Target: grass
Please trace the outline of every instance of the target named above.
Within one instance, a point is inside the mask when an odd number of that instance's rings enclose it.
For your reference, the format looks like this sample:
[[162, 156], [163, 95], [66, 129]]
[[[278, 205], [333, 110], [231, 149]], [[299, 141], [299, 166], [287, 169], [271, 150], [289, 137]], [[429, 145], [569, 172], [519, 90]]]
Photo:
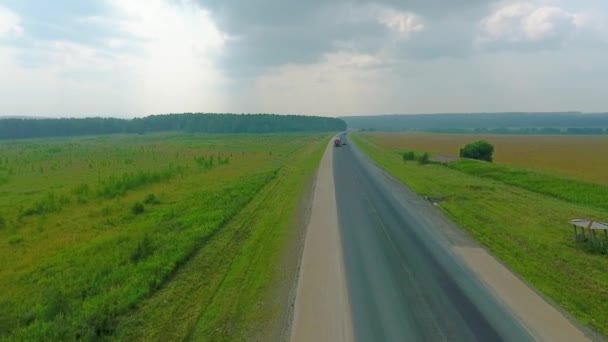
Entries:
[[[325, 140], [321, 144], [308, 147], [305, 152], [293, 156], [283, 169], [278, 172], [274, 181], [264, 187], [258, 196], [223, 229], [181, 269], [164, 289], [145, 301], [119, 325], [116, 336], [120, 339], [133, 340], [171, 340], [187, 338], [194, 340], [230, 341], [239, 340], [278, 340], [280, 336], [272, 333], [280, 331], [286, 314], [288, 290], [295, 275], [288, 270], [277, 268], [278, 261], [282, 258], [284, 246], [288, 245], [287, 240], [294, 238], [292, 229], [294, 213], [297, 209], [300, 195], [309, 182], [317, 166], [325, 146]], [[278, 292], [274, 290], [277, 283], [282, 283]], [[297, 262], [297, 256], [292, 261], [292, 268]], [[175, 303], [168, 307], [166, 303]]]
[[608, 335], [608, 261], [606, 255], [589, 252], [587, 245], [574, 242], [572, 229], [567, 221], [574, 218], [608, 219], [608, 210], [593, 206], [574, 203], [528, 190], [524, 187], [511, 185], [499, 180], [478, 176], [436, 164], [421, 165], [417, 162], [403, 161], [402, 147], [392, 147], [369, 135], [354, 134], [350, 137], [362, 150], [373, 158], [377, 163], [417, 192], [430, 197], [444, 199], [440, 206], [449, 216], [502, 261], [542, 293], [554, 301], [584, 324], [592, 327], [604, 335]]
[[[273, 288], [281, 248], [285, 242], [291, 218], [305, 182], [313, 173], [326, 137], [318, 134], [262, 135], [174, 135], [100, 137], [36, 140], [0, 143], [3, 166], [11, 170], [9, 180], [0, 186], [0, 213], [4, 227], [0, 231], [0, 338], [20, 340], [60, 340], [155, 336], [160, 326], [171, 327], [172, 317], [168, 314], [189, 307], [200, 314], [191, 330], [174, 331], [179, 339], [196, 335], [196, 331], [215, 331], [229, 318], [246, 322], [257, 322], [250, 304], [259, 301], [262, 293]], [[192, 280], [195, 287], [206, 295], [215, 292], [231, 293], [228, 283], [211, 281], [225, 278], [237, 268], [243, 274], [240, 264], [256, 270], [248, 282], [241, 283], [235, 305], [250, 308], [246, 311], [233, 310], [220, 315], [201, 314], [225, 307], [220, 303], [214, 306], [203, 300], [199, 301], [189, 292], [180, 292], [177, 298], [146, 314], [145, 308], [185, 277]], [[128, 325], [143, 312], [147, 328]], [[189, 268], [202, 254], [204, 263], [218, 267]], [[259, 204], [245, 222], [242, 217], [255, 202]], [[240, 325], [232, 331], [244, 334], [251, 325]], [[270, 309], [258, 311], [273, 317]], [[203, 287], [208, 280], [215, 287]], [[257, 260], [249, 257], [259, 254]]]
[[608, 154], [602, 152], [608, 150], [608, 136], [581, 136], [513, 135], [446, 134], [439, 133], [368, 133], [364, 135], [379, 145], [402, 150], [412, 149], [421, 152], [428, 152], [445, 156], [458, 157], [460, 148], [468, 143], [479, 140], [487, 140], [495, 146], [495, 162], [502, 164], [529, 169], [543, 173], [550, 173], [589, 182], [608, 185]]
[[549, 195], [569, 202], [598, 208], [608, 210], [608, 186], [590, 183], [578, 180], [572, 178], [568, 178], [511, 167], [503, 165], [472, 160], [457, 160], [447, 164], [447, 166], [453, 169], [476, 176], [495, 180], [507, 184], [512, 185], [543, 194]]

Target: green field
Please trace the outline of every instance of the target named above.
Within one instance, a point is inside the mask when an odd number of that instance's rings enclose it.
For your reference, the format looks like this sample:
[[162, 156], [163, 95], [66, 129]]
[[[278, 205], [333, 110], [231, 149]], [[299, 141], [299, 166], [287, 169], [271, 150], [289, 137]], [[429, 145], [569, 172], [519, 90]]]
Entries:
[[321, 134], [223, 135], [164, 134], [9, 141], [0, 144], [0, 338], [20, 340], [123, 339], [149, 340], [178, 339], [239, 340], [251, 335], [264, 337], [277, 335], [285, 313], [286, 302], [297, 264], [294, 241], [298, 240], [297, 215], [301, 201], [309, 186], [329, 136]]
[[[500, 166], [468, 162], [447, 166], [436, 164], [421, 165], [416, 161], [404, 162], [401, 154], [405, 149], [382, 145], [373, 140], [371, 135], [353, 134], [350, 138], [382, 167], [419, 193], [440, 200], [440, 206], [449, 216], [502, 261], [547, 297], [554, 301], [584, 324], [594, 328], [604, 335], [608, 335], [608, 261], [607, 255], [589, 249], [587, 244], [574, 242], [572, 229], [568, 222], [572, 218], [587, 218], [608, 221], [608, 210], [604, 204], [608, 194], [606, 187], [598, 186], [590, 195], [599, 197], [587, 199], [573, 198], [569, 185], [552, 187], [559, 179], [554, 176], [528, 172]], [[586, 186], [586, 183], [573, 181], [570, 186]]]

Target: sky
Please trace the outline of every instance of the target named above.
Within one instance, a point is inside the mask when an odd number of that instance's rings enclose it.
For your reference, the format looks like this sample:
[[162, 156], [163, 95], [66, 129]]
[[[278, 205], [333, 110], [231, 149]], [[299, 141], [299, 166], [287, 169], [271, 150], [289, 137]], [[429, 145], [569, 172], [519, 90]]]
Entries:
[[0, 0], [0, 115], [27, 115], [57, 117], [109, 116], [130, 117], [162, 113], [194, 112], [281, 113], [332, 116], [407, 113], [528, 111], [565, 111], [608, 112], [608, 0], [537, 0], [533, 1], [451, 0], [134, 0]]

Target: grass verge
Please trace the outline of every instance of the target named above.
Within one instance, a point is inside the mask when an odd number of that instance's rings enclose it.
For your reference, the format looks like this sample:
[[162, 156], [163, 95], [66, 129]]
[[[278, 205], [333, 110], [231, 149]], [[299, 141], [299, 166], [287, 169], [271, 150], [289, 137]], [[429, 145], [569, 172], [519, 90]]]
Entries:
[[608, 186], [580, 181], [575, 179], [550, 175], [527, 170], [510, 167], [503, 165], [472, 160], [458, 160], [447, 164], [450, 168], [476, 176], [492, 179], [507, 184], [519, 187], [558, 198], [573, 203], [595, 207], [601, 209], [608, 210]]
[[382, 167], [420, 194], [445, 200], [440, 206], [456, 222], [508, 266], [541, 292], [575, 317], [583, 324], [590, 326], [604, 335], [608, 334], [608, 258], [604, 255], [588, 253], [585, 247], [574, 242], [568, 220], [577, 217], [585, 217], [599, 220], [608, 218], [608, 211], [568, 202], [491, 179], [476, 176], [435, 164], [424, 165], [414, 162], [404, 162], [399, 150], [383, 147], [360, 135], [354, 134], [350, 137], [356, 145]]
[[139, 340], [180, 340], [184, 339], [218, 341], [255, 340], [278, 340], [285, 318], [290, 285], [296, 273], [297, 260], [287, 263], [288, 267], [284, 268], [285, 246], [294, 246], [289, 240], [299, 238], [294, 232], [294, 218], [303, 194], [318, 165], [326, 144], [325, 140], [293, 155], [277, 175], [275, 180], [264, 187], [251, 203], [232, 220], [186, 263], [165, 287], [140, 305], [120, 322], [114, 337], [118, 339]]

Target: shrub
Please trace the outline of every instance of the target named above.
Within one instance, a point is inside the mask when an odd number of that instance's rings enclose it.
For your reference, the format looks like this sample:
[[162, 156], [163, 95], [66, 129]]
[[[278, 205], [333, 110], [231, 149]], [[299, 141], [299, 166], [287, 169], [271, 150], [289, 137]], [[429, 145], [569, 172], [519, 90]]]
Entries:
[[423, 165], [431, 163], [430, 162], [430, 157], [428, 153], [426, 152], [424, 153], [418, 157], [418, 162]]
[[133, 214], [137, 215], [142, 214], [145, 210], [145, 209], [144, 205], [140, 202], [135, 202], [131, 209], [131, 210]]
[[72, 193], [75, 195], [78, 203], [86, 203], [91, 193], [91, 191], [90, 187], [86, 184], [82, 183], [73, 189]]
[[152, 193], [151, 193], [147, 195], [143, 202], [145, 204], [159, 204], [160, 202], [156, 196]]
[[411, 161], [416, 160], [416, 156], [415, 152], [411, 151], [406, 151], [408, 152], [404, 152], [402, 155], [404, 161]]
[[16, 234], [11, 236], [8, 238], [8, 243], [12, 245], [17, 244], [23, 241], [23, 237], [20, 235]]
[[466, 145], [460, 149], [460, 157], [474, 159], [491, 162], [493, 161], [494, 146], [486, 141], [480, 140]]
[[155, 251], [152, 245], [152, 241], [149, 235], [145, 235], [141, 241], [137, 244], [136, 248], [131, 255], [130, 258], [133, 263], [137, 263], [151, 255]]
[[65, 205], [69, 203], [69, 199], [66, 195], [61, 195], [57, 196], [53, 191], [47, 193], [47, 195], [36, 202], [29, 208], [23, 212], [22, 216], [26, 216], [41, 215], [49, 213], [56, 212], [60, 211]]
[[212, 169], [214, 166], [214, 157], [212, 154], [212, 156], [205, 158], [205, 156], [197, 157], [195, 159], [196, 162], [202, 169], [207, 170]]
[[111, 177], [101, 182], [96, 192], [99, 197], [114, 198], [122, 195], [129, 191], [143, 186], [149, 184], [156, 183], [170, 179], [173, 175], [172, 171], [168, 170], [161, 172], [146, 172], [142, 171], [135, 173], [125, 173], [120, 177]]
[[83, 183], [81, 183], [72, 190], [73, 194], [80, 197], [87, 197], [89, 196], [91, 192], [90, 188], [87, 184]]

